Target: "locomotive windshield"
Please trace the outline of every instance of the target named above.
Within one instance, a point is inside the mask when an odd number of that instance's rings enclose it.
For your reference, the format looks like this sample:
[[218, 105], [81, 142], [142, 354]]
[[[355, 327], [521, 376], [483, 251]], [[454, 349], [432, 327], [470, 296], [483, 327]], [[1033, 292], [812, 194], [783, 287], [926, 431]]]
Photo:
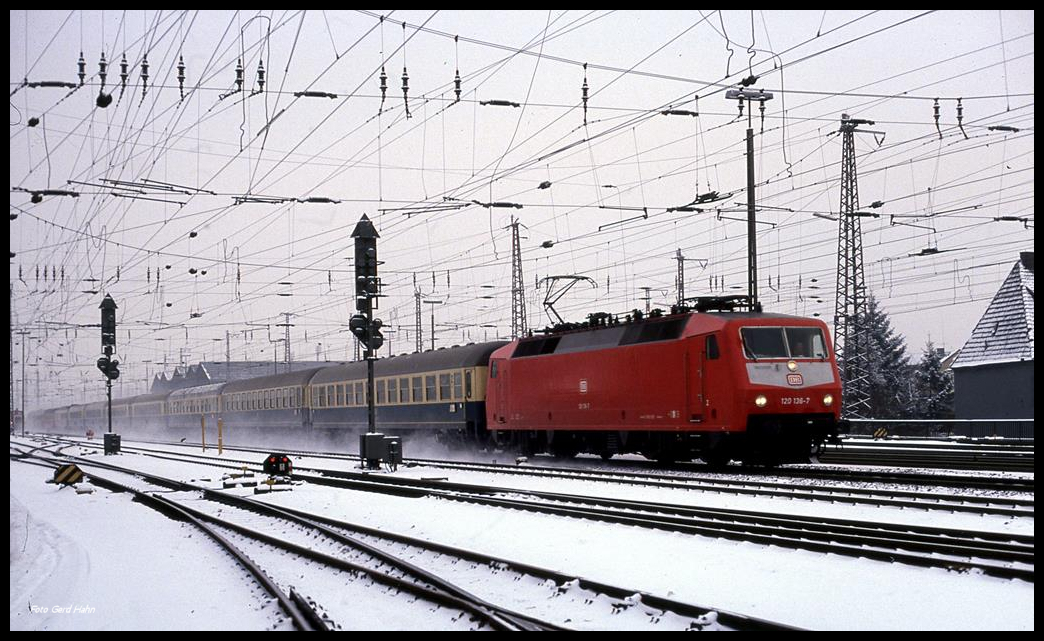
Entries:
[[817, 327], [746, 327], [740, 329], [745, 354], [750, 359], [792, 358], [827, 358], [826, 344], [821, 329]]

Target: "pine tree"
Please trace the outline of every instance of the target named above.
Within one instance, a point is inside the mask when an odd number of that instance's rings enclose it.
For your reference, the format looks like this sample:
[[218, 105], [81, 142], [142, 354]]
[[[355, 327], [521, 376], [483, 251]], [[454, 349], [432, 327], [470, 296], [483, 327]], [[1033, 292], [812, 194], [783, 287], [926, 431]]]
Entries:
[[878, 304], [875, 297], [871, 295], [868, 301], [869, 352], [868, 359], [870, 382], [870, 417], [878, 419], [897, 419], [910, 417], [913, 394], [912, 368], [906, 353], [905, 339], [892, 328], [888, 316]]
[[916, 418], [927, 419], [943, 419], [954, 418], [954, 385], [951, 371], [942, 371], [942, 356], [929, 339], [926, 345], [920, 362], [916, 367], [914, 372], [916, 409]]

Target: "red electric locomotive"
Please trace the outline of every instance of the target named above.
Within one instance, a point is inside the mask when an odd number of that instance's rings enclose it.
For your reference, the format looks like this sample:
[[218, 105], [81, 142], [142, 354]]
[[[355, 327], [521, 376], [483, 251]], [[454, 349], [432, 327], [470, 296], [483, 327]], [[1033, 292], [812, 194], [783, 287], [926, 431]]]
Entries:
[[594, 315], [584, 326], [516, 340], [491, 355], [486, 407], [488, 428], [499, 443], [514, 443], [529, 452], [548, 451], [565, 457], [588, 451], [607, 458], [616, 453], [636, 452], [661, 461], [685, 460], [698, 457], [719, 466], [733, 459], [766, 464], [805, 461], [827, 441], [836, 440], [840, 418], [841, 384], [826, 325], [820, 320], [775, 314], [728, 311], [734, 299], [703, 301], [695, 314], [686, 308], [673, 308], [670, 315], [634, 313], [621, 323], [606, 314]]

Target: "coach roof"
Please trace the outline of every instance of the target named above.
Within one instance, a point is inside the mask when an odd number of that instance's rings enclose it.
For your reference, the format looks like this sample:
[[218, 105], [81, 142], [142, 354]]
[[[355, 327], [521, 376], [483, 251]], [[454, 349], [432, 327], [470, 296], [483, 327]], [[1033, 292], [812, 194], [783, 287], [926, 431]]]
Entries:
[[[496, 341], [428, 351], [375, 360], [375, 376], [382, 377], [488, 365], [490, 354], [501, 346], [506, 345], [507, 341]], [[314, 385], [339, 381], [366, 378], [366, 361], [357, 362], [322, 369], [310, 383]]]

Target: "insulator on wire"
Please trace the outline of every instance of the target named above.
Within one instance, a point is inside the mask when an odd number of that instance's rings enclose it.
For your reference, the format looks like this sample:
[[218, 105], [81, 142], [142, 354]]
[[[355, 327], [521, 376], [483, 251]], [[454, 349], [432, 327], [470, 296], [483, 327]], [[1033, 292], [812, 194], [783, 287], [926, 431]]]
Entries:
[[99, 75], [101, 86], [101, 90], [103, 91], [105, 87], [107, 74], [107, 62], [103, 51], [99, 62]]
[[760, 100], [759, 104], [761, 123], [761, 133], [764, 133], [764, 129], [765, 107], [765, 100]]
[[243, 88], [244, 78], [244, 71], [242, 63], [242, 59], [240, 58], [237, 63], [236, 72], [236, 78], [237, 92], [241, 92]]
[[185, 71], [186, 67], [184, 63], [183, 56], [179, 56], [178, 73], [178, 77], [180, 93], [181, 100], [185, 99], [184, 98], [184, 91]]
[[587, 68], [587, 63], [583, 63], [584, 73], [584, 81], [582, 87], [582, 99], [584, 115], [584, 125], [587, 126], [587, 114], [589, 91], [589, 87], [586, 74]]
[[959, 127], [966, 140], [969, 138], [963, 126], [963, 110], [962, 99], [958, 97], [957, 108], [957, 119]]
[[78, 70], [79, 82], [80, 86], [84, 85], [86, 74], [86, 64], [83, 53], [81, 50], [80, 55], [78, 62]]
[[262, 61], [259, 61], [257, 72], [258, 93], [263, 93], [264, 89], [265, 81], [265, 72]]
[[934, 119], [936, 128], [939, 135], [940, 141], [942, 138], [941, 130], [939, 125], [940, 115], [940, 111], [939, 100], [937, 97], [934, 101]]
[[411, 118], [412, 116], [409, 110], [408, 105], [408, 80], [407, 69], [404, 65], [404, 71], [402, 77], [402, 89], [404, 96], [404, 103], [406, 111], [406, 117]]
[[459, 71], [459, 35], [454, 35], [455, 52], [455, 63], [455, 87], [454, 91], [456, 97], [455, 102], [459, 104], [461, 92], [461, 79]]
[[147, 92], [147, 84], [149, 76], [148, 72], [149, 66], [147, 59], [147, 53], [143, 58], [141, 65], [141, 69], [142, 89], [142, 101], [145, 97]]
[[379, 109], [379, 113], [382, 112], [386, 97], [387, 85], [387, 75], [384, 66], [382, 65], [380, 80], [381, 101]]
[[121, 63], [121, 93], [120, 95], [121, 99], [126, 88], [127, 80], [129, 76], [128, 71], [128, 64], [125, 53], [124, 55], [123, 53]]

